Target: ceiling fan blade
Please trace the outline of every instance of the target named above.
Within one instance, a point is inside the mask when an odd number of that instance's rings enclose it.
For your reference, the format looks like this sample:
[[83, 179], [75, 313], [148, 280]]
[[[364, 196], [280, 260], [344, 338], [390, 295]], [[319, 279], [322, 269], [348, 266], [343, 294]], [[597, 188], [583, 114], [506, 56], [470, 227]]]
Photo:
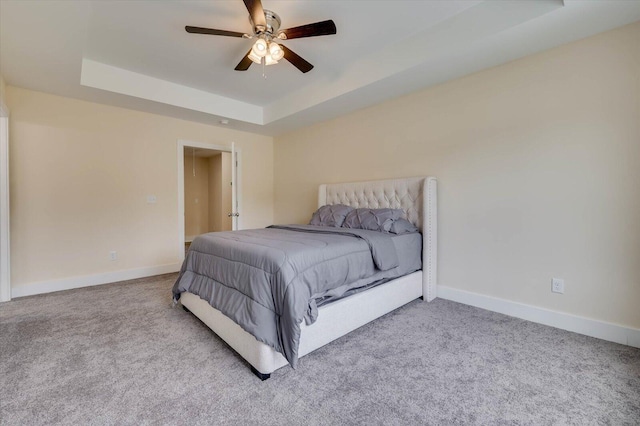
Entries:
[[309, 72], [314, 66], [310, 63], [282, 44], [281, 46], [284, 52], [284, 58], [291, 63], [303, 73]]
[[248, 56], [251, 52], [251, 48], [235, 68], [236, 71], [244, 71], [248, 70], [248, 69], [253, 62]]
[[242, 37], [246, 34], [243, 33], [231, 31], [222, 30], [205, 28], [189, 26], [185, 26], [185, 30], [189, 33], [206, 34], [211, 35], [215, 35], [235, 37]]
[[261, 27], [264, 31], [267, 27], [266, 20], [264, 10], [261, 3], [261, 0], [243, 0], [246, 7], [250, 15], [253, 22], [256, 27]]
[[[298, 38], [319, 36], [336, 34], [337, 30], [335, 24], [332, 20], [323, 21], [282, 30], [278, 32], [278, 37], [282, 39], [293, 39]], [[283, 33], [284, 37], [281, 36]]]

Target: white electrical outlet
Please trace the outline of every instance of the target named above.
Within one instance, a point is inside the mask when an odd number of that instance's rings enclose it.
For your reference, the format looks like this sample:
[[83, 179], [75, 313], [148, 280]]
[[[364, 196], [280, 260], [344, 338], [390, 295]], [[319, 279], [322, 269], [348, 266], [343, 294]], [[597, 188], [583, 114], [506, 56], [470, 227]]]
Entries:
[[117, 251], [110, 251], [109, 256], [110, 260], [113, 261], [117, 260]]
[[552, 292], [563, 294], [564, 292], [564, 280], [559, 278], [552, 278], [552, 289], [551, 287]]

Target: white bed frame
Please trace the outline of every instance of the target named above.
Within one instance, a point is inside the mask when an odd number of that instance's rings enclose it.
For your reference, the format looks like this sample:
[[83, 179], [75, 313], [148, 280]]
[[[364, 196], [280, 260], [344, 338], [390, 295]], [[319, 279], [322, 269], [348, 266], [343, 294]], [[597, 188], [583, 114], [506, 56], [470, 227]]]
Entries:
[[[437, 180], [433, 177], [413, 178], [323, 185], [319, 187], [318, 205], [333, 204], [345, 204], [357, 208], [402, 208], [407, 214], [407, 219], [420, 228], [423, 236], [423, 248], [422, 252], [423, 270], [405, 276], [318, 308], [317, 322], [309, 326], [301, 323], [301, 334], [298, 355], [301, 357], [381, 316], [394, 310], [419, 297], [427, 301], [433, 300], [436, 296], [437, 232]], [[238, 325], [198, 296], [190, 293], [183, 293], [180, 298], [181, 304], [194, 314], [245, 359], [252, 367], [252, 371], [264, 381], [272, 372], [288, 364], [284, 357], [269, 346], [257, 340]]]

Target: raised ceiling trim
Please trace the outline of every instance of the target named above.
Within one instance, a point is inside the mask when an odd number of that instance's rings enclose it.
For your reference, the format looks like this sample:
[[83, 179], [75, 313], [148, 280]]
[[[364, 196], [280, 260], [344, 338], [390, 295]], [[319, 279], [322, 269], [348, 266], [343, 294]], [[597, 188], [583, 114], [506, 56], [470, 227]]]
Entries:
[[81, 85], [171, 105], [215, 115], [260, 125], [264, 124], [262, 107], [196, 89], [105, 64], [84, 58], [82, 62]]

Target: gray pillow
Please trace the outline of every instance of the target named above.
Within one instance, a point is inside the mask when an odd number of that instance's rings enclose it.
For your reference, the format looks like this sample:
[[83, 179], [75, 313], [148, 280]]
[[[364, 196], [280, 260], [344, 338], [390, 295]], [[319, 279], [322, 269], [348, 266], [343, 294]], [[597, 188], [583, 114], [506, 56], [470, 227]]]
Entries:
[[398, 219], [392, 223], [389, 232], [395, 234], [402, 234], [413, 233], [420, 232], [418, 228], [406, 219]]
[[340, 204], [335, 205], [327, 205], [320, 207], [317, 211], [313, 213], [311, 220], [308, 224], [319, 226], [341, 227], [348, 213], [354, 210], [352, 207]]
[[342, 226], [345, 228], [350, 228], [371, 230], [385, 232], [389, 232], [393, 222], [401, 218], [404, 214], [403, 209], [389, 209], [391, 208], [375, 209], [361, 208], [350, 211], [347, 215]]

